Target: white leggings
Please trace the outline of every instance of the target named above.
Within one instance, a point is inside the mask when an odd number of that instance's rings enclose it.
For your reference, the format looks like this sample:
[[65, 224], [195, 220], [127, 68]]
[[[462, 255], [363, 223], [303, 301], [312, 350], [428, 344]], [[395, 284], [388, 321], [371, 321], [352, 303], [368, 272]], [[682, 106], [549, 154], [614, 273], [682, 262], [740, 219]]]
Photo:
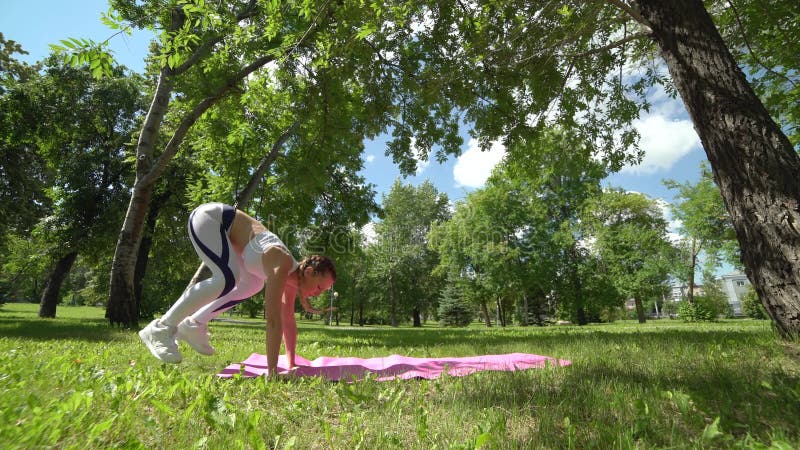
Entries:
[[233, 249], [228, 234], [236, 213], [233, 207], [220, 203], [209, 203], [200, 206], [193, 211], [188, 222], [189, 235], [196, 252], [212, 273], [211, 278], [203, 280], [187, 288], [159, 322], [171, 326], [176, 326], [185, 318], [191, 315], [194, 320], [205, 323], [248, 298], [258, 293], [264, 286], [264, 273], [258, 268], [252, 268], [243, 262], [242, 255]]

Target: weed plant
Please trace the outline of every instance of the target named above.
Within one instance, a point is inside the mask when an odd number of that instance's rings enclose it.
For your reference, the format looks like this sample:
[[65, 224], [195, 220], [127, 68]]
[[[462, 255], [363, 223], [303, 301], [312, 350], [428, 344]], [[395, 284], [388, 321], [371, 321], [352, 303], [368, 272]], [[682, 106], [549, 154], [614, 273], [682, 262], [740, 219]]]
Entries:
[[373, 449], [694, 448], [800, 448], [800, 344], [779, 341], [767, 321], [743, 320], [690, 324], [667, 320], [639, 324], [630, 322], [585, 326], [487, 328], [477, 325], [464, 329], [439, 328], [435, 325], [413, 328], [323, 326], [320, 322], [301, 321], [297, 353], [311, 360], [322, 355], [371, 357], [395, 354], [430, 357], [526, 352], [572, 360], [571, 366], [512, 372], [483, 372], [460, 378], [379, 382], [335, 383], [312, 378], [276, 380], [239, 378], [219, 380], [214, 374], [231, 363], [242, 361], [253, 352], [264, 352], [264, 327], [260, 321], [214, 322], [211, 327], [217, 355], [202, 357], [181, 343], [185, 361], [177, 366], [161, 364], [151, 356], [133, 331], [113, 329], [106, 324], [101, 308], [60, 306], [57, 319], [37, 319], [37, 305], [7, 304], [0, 307], [0, 447], [7, 449], [50, 448]]

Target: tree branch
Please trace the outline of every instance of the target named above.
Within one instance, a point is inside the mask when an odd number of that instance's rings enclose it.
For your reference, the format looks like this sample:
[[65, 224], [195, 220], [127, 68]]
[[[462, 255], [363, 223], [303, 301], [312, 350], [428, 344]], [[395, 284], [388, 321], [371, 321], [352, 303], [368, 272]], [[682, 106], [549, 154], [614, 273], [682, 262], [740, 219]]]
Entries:
[[245, 208], [251, 199], [257, 187], [262, 181], [264, 175], [271, 166], [274, 161], [278, 158], [280, 150], [288, 138], [292, 135], [302, 122], [302, 119], [296, 119], [290, 127], [285, 130], [274, 143], [270, 151], [262, 160], [254, 172], [244, 189], [238, 194], [234, 204], [239, 210]]
[[732, 0], [729, 0], [728, 2], [738, 25], [744, 44], [757, 64], [770, 73], [789, 82], [795, 89], [797, 85], [792, 79], [785, 75], [777, 72], [762, 62], [762, 61], [752, 48], [747, 37], [746, 33], [739, 14]]
[[[178, 75], [186, 71], [199, 61], [209, 51], [218, 43], [224, 39], [223, 34], [211, 37], [196, 48], [187, 60], [179, 66], [169, 70], [169, 75], [172, 76]], [[243, 20], [252, 17], [257, 13], [256, 2], [255, 0], [251, 0], [241, 13], [240, 13], [235, 16], [234, 23], [239, 24], [237, 23]]]
[[610, 5], [614, 6], [623, 11], [635, 21], [648, 29], [648, 31], [652, 28], [647, 20], [637, 11], [625, 2], [621, 0], [601, 0]]
[[622, 46], [628, 42], [641, 38], [650, 37], [650, 32], [638, 32], [625, 37], [619, 40], [597, 48], [589, 50], [585, 52], [574, 54], [567, 54], [563, 56], [579, 58], [596, 54], [602, 53], [611, 49]]
[[[152, 167], [138, 182], [143, 184], [154, 183], [163, 172], [166, 166], [175, 155], [189, 130], [202, 115], [206, 111], [226, 95], [243, 79], [261, 67], [277, 59], [274, 55], [265, 55], [257, 59], [226, 80], [217, 90], [214, 94], [202, 100], [187, 114], [183, 117], [164, 150]], [[281, 59], [289, 56], [298, 48], [317, 26], [317, 21], [329, 4], [328, 0], [302, 36], [293, 47], [282, 55]], [[254, 5], [256, 1], [252, 0], [248, 5]]]
[[257, 59], [236, 74], [228, 78], [217, 90], [213, 95], [202, 100], [187, 114], [183, 117], [164, 150], [149, 172], [141, 178], [140, 183], [154, 182], [162, 173], [169, 161], [173, 158], [182, 142], [189, 130], [199, 118], [205, 112], [231, 91], [237, 84], [237, 83], [256, 70], [276, 59], [271, 54]]

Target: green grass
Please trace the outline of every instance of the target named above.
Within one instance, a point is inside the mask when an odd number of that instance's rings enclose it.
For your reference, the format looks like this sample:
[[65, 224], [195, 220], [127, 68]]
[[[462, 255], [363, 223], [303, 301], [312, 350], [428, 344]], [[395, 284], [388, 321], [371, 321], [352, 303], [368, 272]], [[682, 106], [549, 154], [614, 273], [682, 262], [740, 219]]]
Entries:
[[262, 322], [212, 324], [213, 342], [219, 354], [205, 358], [182, 346], [186, 360], [176, 367], [159, 364], [132, 333], [107, 327], [101, 308], [59, 307], [57, 320], [38, 320], [36, 305], [7, 304], [0, 307], [0, 445], [4, 448], [282, 448], [313, 449], [551, 448], [800, 448], [800, 344], [778, 341], [767, 322], [738, 320], [707, 324], [689, 324], [665, 320], [640, 325], [629, 322], [581, 327], [444, 329], [432, 326], [420, 329], [377, 327], [326, 327], [317, 322], [300, 322], [298, 354], [311, 359], [324, 355], [372, 357], [398, 353], [410, 356], [462, 356], [489, 353], [528, 352], [572, 360], [572, 366], [514, 372], [486, 372], [459, 378], [382, 382], [334, 383], [312, 378], [269, 382], [262, 378], [219, 380], [212, 374], [254, 352], [264, 352], [264, 335]]

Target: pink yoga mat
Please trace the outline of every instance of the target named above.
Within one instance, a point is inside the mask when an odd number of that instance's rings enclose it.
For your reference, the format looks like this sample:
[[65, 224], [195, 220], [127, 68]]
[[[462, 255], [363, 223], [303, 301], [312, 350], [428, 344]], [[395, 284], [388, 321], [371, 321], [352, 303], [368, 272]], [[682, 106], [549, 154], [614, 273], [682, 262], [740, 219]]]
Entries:
[[[572, 364], [567, 360], [558, 360], [551, 357], [521, 353], [474, 356], [470, 357], [420, 358], [396, 355], [364, 359], [349, 357], [340, 358], [332, 357], [322, 357], [309, 361], [299, 356], [295, 357], [298, 367], [295, 371], [296, 376], [319, 376], [331, 380], [357, 381], [371, 375], [379, 381], [416, 378], [434, 379], [445, 373], [451, 376], [463, 376], [479, 371], [511, 371], [554, 366], [563, 366]], [[218, 376], [228, 378], [240, 373], [245, 377], [253, 377], [264, 375], [267, 370], [267, 361], [265, 355], [254, 353], [240, 364], [231, 364], [220, 372]], [[288, 365], [286, 357], [281, 355], [278, 362], [279, 373], [286, 373]]]

